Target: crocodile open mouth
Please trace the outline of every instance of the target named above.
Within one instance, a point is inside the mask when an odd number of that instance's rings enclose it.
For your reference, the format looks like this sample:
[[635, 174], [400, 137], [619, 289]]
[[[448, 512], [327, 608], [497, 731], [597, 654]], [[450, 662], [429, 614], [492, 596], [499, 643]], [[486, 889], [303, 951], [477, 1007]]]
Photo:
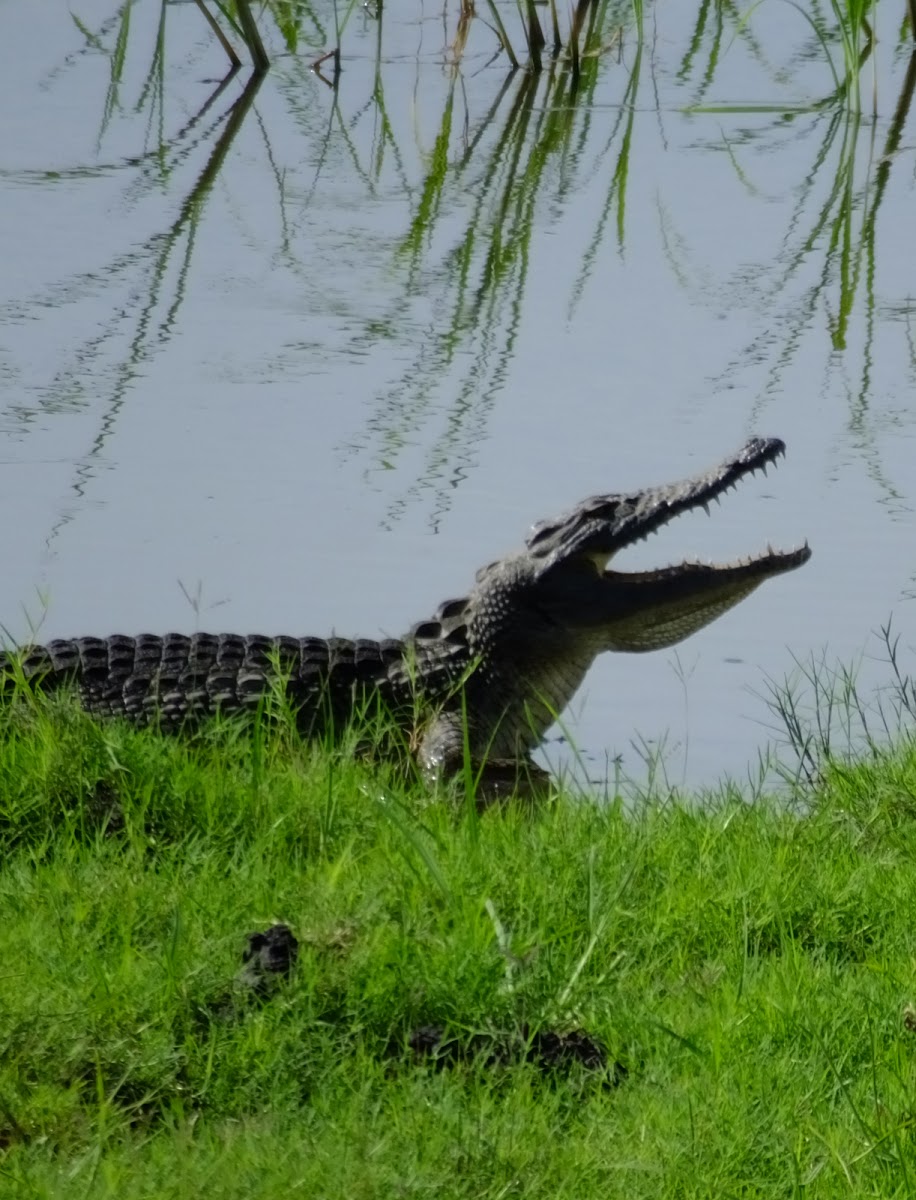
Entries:
[[[785, 453], [785, 444], [779, 439], [753, 437], [735, 455], [705, 475], [655, 490], [645, 491], [631, 501], [632, 515], [628, 517], [619, 511], [615, 519], [617, 549], [645, 539], [681, 513], [701, 508], [709, 515], [711, 501], [719, 502], [724, 493], [736, 487], [740, 480], [759, 471], [765, 475], [768, 466], [776, 464]], [[652, 577], [657, 579], [669, 572], [728, 570], [752, 574], [760, 572], [766, 575], [795, 569], [809, 560], [811, 552], [806, 540], [803, 545], [784, 551], [768, 545], [765, 552], [720, 564], [695, 562], [687, 562], [649, 572], [627, 573], [630, 578]]]
[[[618, 552], [643, 540], [682, 513], [709, 506], [743, 478], [776, 463], [786, 450], [780, 439], [752, 438], [736, 453], [711, 470], [685, 481], [636, 492], [593, 496], [556, 520], [543, 522], [533, 529], [526, 546], [534, 559], [554, 616], [575, 628], [591, 630], [603, 649], [622, 651], [648, 651], [673, 645], [716, 619], [756, 589], [766, 579], [801, 567], [812, 555], [807, 543], [789, 550], [766, 549], [763, 553], [720, 563], [687, 561], [651, 570], [620, 571], [607, 568]], [[564, 565], [588, 563], [594, 570], [592, 587], [583, 576], [570, 576], [565, 585]]]
[[545, 559], [545, 566], [576, 556], [590, 558], [599, 572], [637, 584], [641, 582], [658, 582], [676, 577], [695, 576], [698, 581], [709, 572], [727, 572], [746, 579], [767, 577], [802, 566], [812, 555], [807, 543], [784, 552], [768, 546], [765, 552], [721, 564], [685, 562], [651, 571], [637, 572], [605, 571], [609, 560], [621, 550], [646, 539], [680, 514], [702, 507], [709, 514], [709, 506], [742, 479], [775, 464], [785, 454], [785, 444], [780, 439], [752, 437], [738, 452], [707, 472], [684, 481], [630, 494], [622, 493], [594, 496], [556, 520], [542, 522], [533, 528], [527, 542], [528, 551]]

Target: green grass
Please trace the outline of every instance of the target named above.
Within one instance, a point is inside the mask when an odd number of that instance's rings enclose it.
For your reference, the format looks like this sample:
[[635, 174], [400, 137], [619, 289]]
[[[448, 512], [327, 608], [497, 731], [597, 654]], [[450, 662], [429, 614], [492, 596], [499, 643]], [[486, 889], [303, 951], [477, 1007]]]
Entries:
[[[559, 797], [537, 809], [477, 810], [428, 796], [340, 753], [302, 745], [281, 724], [255, 737], [228, 726], [192, 743], [93, 723], [64, 700], [34, 703], [20, 699], [0, 710], [0, 1193], [12, 1197], [346, 1196], [545, 1197], [909, 1196], [916, 1193], [916, 1012], [916, 934], [916, 748], [906, 743], [865, 763], [829, 766], [799, 816], [777, 801], [748, 804], [734, 792], [599, 806]], [[432, 1022], [468, 1043], [477, 1033], [585, 1029], [629, 1072], [619, 1087], [582, 1067], [550, 1074], [524, 1063], [495, 1066], [480, 1058], [437, 1071], [404, 1048], [411, 1030]], [[289, 923], [301, 943], [296, 971], [264, 1002], [246, 1001], [233, 986], [246, 934], [276, 921]]]

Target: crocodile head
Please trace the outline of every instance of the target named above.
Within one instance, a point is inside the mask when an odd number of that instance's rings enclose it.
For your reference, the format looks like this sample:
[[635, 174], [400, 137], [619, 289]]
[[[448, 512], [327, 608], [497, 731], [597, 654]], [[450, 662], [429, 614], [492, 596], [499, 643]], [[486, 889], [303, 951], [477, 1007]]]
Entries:
[[625, 494], [608, 494], [589, 498], [558, 519], [541, 522], [532, 528], [523, 553], [530, 569], [531, 600], [552, 624], [596, 636], [598, 650], [641, 652], [669, 647], [703, 627], [739, 602], [768, 578], [801, 567], [811, 556], [808, 544], [784, 552], [768, 547], [765, 553], [718, 565], [690, 561], [653, 570], [628, 572], [608, 568], [616, 553], [648, 537], [681, 513], [700, 507], [705, 508], [745, 476], [772, 465], [786, 452], [782, 440], [754, 438], [714, 469], [682, 482]]

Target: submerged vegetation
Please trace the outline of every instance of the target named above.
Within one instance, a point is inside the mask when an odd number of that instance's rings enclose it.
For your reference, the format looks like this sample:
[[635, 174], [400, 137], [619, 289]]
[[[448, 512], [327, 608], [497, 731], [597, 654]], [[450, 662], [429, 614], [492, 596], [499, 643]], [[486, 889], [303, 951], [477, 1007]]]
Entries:
[[4, 981], [0, 1011], [0, 1189], [6, 1197], [276, 1196], [409, 1195], [623, 1198], [755, 1194], [816, 1197], [913, 1196], [916, 1030], [910, 897], [916, 884], [916, 746], [903, 735], [862, 762], [821, 757], [815, 785], [797, 778], [793, 796], [745, 798], [730, 786], [697, 798], [661, 791], [596, 803], [558, 794], [541, 806], [488, 809], [431, 797], [341, 750], [303, 745], [290, 724], [216, 727], [191, 742], [89, 721], [67, 697], [45, 700], [22, 693], [4, 699], [0, 715], [0, 932]]

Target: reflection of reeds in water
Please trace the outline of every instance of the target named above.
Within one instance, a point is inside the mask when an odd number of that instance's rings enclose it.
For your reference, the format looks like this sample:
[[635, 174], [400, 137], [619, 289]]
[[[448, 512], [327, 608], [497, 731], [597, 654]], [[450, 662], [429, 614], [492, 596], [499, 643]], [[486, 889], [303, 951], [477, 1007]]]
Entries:
[[[570, 13], [568, 33], [564, 42], [556, 0], [548, 0], [552, 35], [550, 59], [554, 62], [566, 48], [575, 78], [579, 76], [581, 57], [606, 5], [606, 0], [577, 0]], [[232, 4], [215, 0], [219, 12], [248, 48], [255, 70], [264, 71], [269, 65], [269, 60], [248, 0], [233, 0]], [[537, 73], [544, 67], [543, 52], [549, 45], [537, 10], [536, 0], [516, 0], [519, 21], [528, 52], [528, 66]], [[298, 11], [292, 9], [286, 0], [265, 0], [263, 7], [291, 50], [295, 48], [297, 27], [306, 16], [305, 5]], [[342, 14], [336, 0], [333, 5], [335, 39], [333, 47], [315, 61], [314, 68], [333, 58], [335, 67], [334, 83], [339, 79], [343, 32], [356, 6], [356, 0], [347, 0]], [[485, 0], [493, 31], [512, 68], [519, 68], [520, 62], [512, 38], [495, 0]], [[461, 58], [476, 11], [473, 0], [460, 0], [457, 28], [451, 47], [455, 60]], [[232, 67], [238, 67], [241, 61], [230, 40], [204, 0], [194, 0], [228, 57]], [[373, 15], [381, 21], [383, 8], [379, 2]], [[642, 0], [633, 0], [634, 9], [641, 7]]]
[[[427, 451], [425, 466], [405, 493], [393, 502], [386, 519], [394, 521], [414, 496], [432, 491], [432, 523], [448, 506], [455, 487], [472, 466], [476, 446], [485, 433], [487, 417], [508, 369], [525, 303], [538, 208], [552, 195], [564, 201], [575, 190], [581, 169], [593, 173], [616, 147], [605, 212], [616, 210], [621, 241], [639, 50], [612, 131], [597, 148], [593, 146], [590, 104], [598, 79], [598, 57], [619, 42], [620, 30], [611, 20], [618, 11], [606, 0], [588, 1], [573, 12], [569, 45], [579, 48], [544, 61], [545, 69], [509, 76], [489, 108], [475, 125], [456, 134], [458, 74], [453, 72], [410, 225], [397, 250], [403, 282], [385, 325], [392, 328], [412, 296], [427, 293], [430, 276], [442, 285], [432, 326], [425, 333], [405, 371], [378, 397], [363, 433], [352, 445], [372, 445], [376, 463], [389, 469], [403, 449], [435, 414], [439, 384], [460, 358], [469, 358], [442, 417], [443, 429]], [[460, 196], [467, 217], [439, 263], [431, 262], [431, 249], [453, 198]], [[586, 267], [596, 253], [606, 223], [602, 217], [586, 258]]]
[[[622, 252], [625, 239], [628, 183], [642, 62], [642, 3], [635, 3], [636, 48], [622, 99], [603, 146], [587, 140], [595, 72], [586, 75], [584, 93], [576, 94], [582, 62], [608, 45], [608, 8], [582, 3], [573, 10], [566, 54], [550, 62], [543, 94], [536, 94], [536, 72], [506, 88], [469, 141], [478, 165], [473, 186], [468, 187], [469, 153], [449, 161], [455, 98], [450, 90], [410, 230], [401, 244], [400, 257], [409, 267], [400, 304], [417, 291], [432, 269], [448, 293], [408, 370], [380, 396], [367, 430], [380, 462], [388, 467], [431, 413], [439, 381], [471, 347], [475, 350], [444, 415], [444, 429], [428, 451], [426, 467], [388, 515], [394, 518], [412, 495], [432, 488], [435, 513], [447, 506], [452, 490], [466, 472], [510, 359], [524, 304], [537, 202], [546, 202], [556, 161], [565, 163], [563, 187], [575, 188], [575, 166], [587, 144], [592, 174], [597, 161], [609, 156], [614, 166], [606, 183], [605, 200], [585, 248], [569, 304], [573, 315], [610, 227]], [[905, 82], [878, 171], [869, 172], [863, 186], [856, 184], [861, 106], [860, 76], [875, 45], [866, 3], [850, 0], [844, 7], [835, 2], [826, 15], [801, 13], [832, 72], [833, 89], [813, 103], [788, 105], [781, 99], [753, 107], [754, 111], [826, 113], [830, 145], [842, 134], [838, 159], [822, 145], [804, 191], [834, 162], [834, 174], [828, 198], [809, 225], [776, 290], [785, 292], [803, 260], [815, 252], [823, 256], [823, 269], [803, 301], [807, 314], [796, 323], [783, 363], [788, 360], [832, 279], [839, 280], [839, 297], [829, 308], [832, 346], [841, 351], [846, 345], [850, 313], [863, 279], [875, 278], [875, 220], [913, 88]], [[716, 78], [722, 55], [737, 38], [775, 83], [785, 83], [755, 35], [750, 15], [727, 3], [699, 6], [696, 27], [678, 77], [687, 84], [700, 67], [700, 100]], [[474, 196], [463, 231], [437, 269], [430, 266], [430, 250], [441, 213], [452, 210], [445, 197], [461, 186]], [[530, 55], [539, 58], [546, 41], [539, 23], [525, 30]], [[738, 113], [748, 106], [693, 104], [692, 112]], [[874, 333], [874, 292], [866, 288], [868, 339]], [[870, 344], [860, 389], [863, 397], [869, 390]], [[793, 215], [792, 230], [805, 229], [803, 212]], [[505, 112], [497, 136], [491, 136], [500, 112]]]
[[[808, 296], [805, 308], [813, 310], [831, 279], [839, 280], [839, 295], [831, 308], [830, 327], [833, 349], [846, 349], [848, 321], [863, 272], [874, 275], [876, 218], [912, 102], [916, 71], [916, 54], [910, 60], [881, 151], [876, 153], [871, 142], [875, 134], [872, 124], [865, 127], [858, 103], [860, 89], [851, 76], [859, 74], [855, 68], [844, 76], [834, 71], [837, 87], [831, 94], [806, 106], [792, 105], [792, 112], [826, 112], [826, 130], [806, 177], [790, 221], [790, 230], [802, 232], [795, 239], [798, 247], [789, 255], [787, 267], [775, 287], [781, 293], [806, 257], [819, 245], [825, 245], [824, 268]], [[825, 199], [807, 225], [803, 218], [815, 185], [833, 161], [833, 173]], [[867, 62], [873, 42], [869, 29], [855, 61], [860, 66]], [[865, 179], [858, 182], [863, 132], [867, 137]], [[750, 111], [746, 106], [717, 105], [713, 111], [721, 113]], [[853, 48], [849, 35], [841, 35], [845, 53]], [[705, 106], [696, 106], [692, 112], [712, 111]], [[731, 157], [736, 170], [741, 171], [737, 161]]]
[[[234, 0], [235, 17], [229, 5], [219, 3], [219, 9], [222, 16], [229, 22], [236, 34], [242, 38], [251, 56], [253, 69], [256, 74], [262, 74], [269, 68], [269, 60], [255, 20], [251, 12], [249, 0]], [[203, 0], [194, 0], [227, 56], [232, 70], [238, 69], [241, 65], [241, 60], [216, 18], [207, 7]]]
[[[264, 72], [269, 66], [269, 60], [248, 0], [234, 0], [233, 5], [216, 1], [219, 12], [248, 48], [255, 71]], [[596, 16], [602, 7], [602, 0], [578, 0], [571, 12], [566, 45], [574, 79], [578, 79], [582, 54], [596, 23]], [[534, 72], [541, 72], [543, 65], [543, 52], [548, 45], [534, 0], [516, 0], [522, 32], [528, 51], [528, 64]], [[312, 64], [317, 71], [328, 59], [334, 62], [334, 85], [339, 81], [343, 31], [356, 6], [356, 0], [348, 0], [342, 18], [336, 0], [333, 7], [335, 31], [335, 44]], [[519, 58], [495, 0], [486, 0], [494, 32], [513, 69], [520, 67]], [[295, 41], [296, 16], [290, 13], [289, 5], [279, 0], [267, 0], [264, 6], [288, 44]], [[473, 0], [461, 0], [456, 36], [451, 44], [456, 61], [462, 55], [472, 20], [476, 14]], [[217, 19], [203, 0], [194, 0], [228, 57], [232, 68], [240, 67], [241, 60]], [[565, 47], [555, 0], [549, 0], [552, 36], [551, 59], [556, 61]], [[381, 20], [382, 7], [380, 3], [375, 14]], [[124, 11], [127, 25], [130, 6], [126, 5]], [[634, 0], [634, 7], [641, 5], [642, 0]]]
[[[779, 308], [781, 325], [789, 331], [773, 350], [772, 329], [742, 349], [740, 360], [770, 361], [764, 393], [776, 391], [819, 313], [826, 313], [830, 349], [841, 354], [850, 349], [850, 322], [860, 303], [865, 337], [856, 348], [862, 361], [858, 383], [850, 387], [850, 424], [874, 478], [889, 497], [896, 491], [884, 477], [865, 425], [871, 397], [877, 322], [877, 220], [912, 104], [916, 75], [916, 52], [911, 53], [882, 145], [876, 145], [877, 120], [864, 118], [860, 74], [873, 55], [875, 40], [870, 19], [874, 6], [861, 0], [832, 1], [832, 21], [803, 13], [835, 83], [830, 92], [807, 103], [748, 105], [695, 103], [689, 110], [696, 113], [792, 112], [794, 120], [808, 112], [824, 129], [797, 193], [778, 260], [779, 270], [771, 275], [765, 302]], [[708, 41], [709, 53], [702, 70], [694, 71], [694, 60], [706, 34], [699, 21], [679, 76], [684, 81], [697, 74], [702, 95], [713, 80], [723, 39], [721, 22]], [[815, 258], [814, 280], [791, 300], [791, 285]], [[748, 18], [733, 10], [733, 38], [749, 39]], [[729, 158], [739, 178], [746, 182], [738, 157], [729, 146]], [[877, 118], [879, 102], [876, 71], [871, 105]], [[898, 54], [907, 54], [906, 30], [899, 31]]]
[[[75, 499], [82, 498], [115, 429], [130, 386], [145, 364], [171, 337], [185, 294], [198, 227], [203, 218], [207, 198], [264, 77], [254, 72], [238, 97], [211, 123], [198, 128], [236, 73], [230, 72], [196, 113], [165, 146], [160, 145], [147, 156], [158, 174], [168, 175], [201, 144], [212, 143], [204, 165], [169, 226], [87, 274], [61, 283], [57, 292], [68, 301], [78, 300], [103, 277], [108, 288], [130, 279], [130, 298], [119, 306], [100, 334], [79, 348], [70, 378], [66, 373], [55, 379], [55, 393], [73, 394], [90, 363], [101, 358], [108, 344], [126, 336], [127, 351], [118, 357], [102, 406], [100, 422], [89, 447], [78, 461], [71, 487]], [[46, 538], [48, 546], [72, 516], [66, 510]], [[47, 302], [40, 294], [26, 303], [37, 307]]]
[[[765, 49], [754, 33], [753, 16], [765, 1], [761, 0], [745, 10], [727, 1], [713, 6], [709, 0], [701, 0], [692, 34], [677, 76], [684, 82], [699, 77], [692, 111], [747, 111], [748, 107], [761, 111], [804, 111], [831, 107], [840, 99], [854, 109], [861, 107], [861, 74], [874, 49], [874, 38], [870, 19], [875, 0], [830, 0], [830, 21], [817, 5], [810, 9], [792, 4], [799, 30], [807, 29], [830, 72], [834, 86], [832, 92], [815, 102], [787, 105], [779, 100], [754, 106], [710, 105], [705, 103], [706, 93], [715, 79], [722, 59], [739, 40], [752, 57], [771, 77], [775, 86], [785, 81], [779, 71], [770, 64]], [[706, 50], [701, 71], [695, 65], [702, 49]]]
[[[335, 99], [327, 138], [337, 122], [358, 178], [371, 193], [389, 152], [417, 200], [396, 254], [402, 284], [382, 322], [394, 338], [404, 306], [417, 294], [433, 294], [433, 325], [400, 378], [378, 396], [359, 442], [379, 464], [390, 465], [421, 427], [441, 412], [442, 430], [432, 443], [418, 477], [388, 513], [390, 520], [418, 492], [432, 493], [434, 513], [447, 507], [452, 490], [468, 470], [509, 366], [528, 297], [528, 276], [539, 212], [551, 200], [566, 204], [583, 182], [605, 170], [604, 199], [588, 237], [569, 300], [572, 315], [609, 231], [623, 251], [627, 224], [627, 191], [643, 64], [643, 0], [580, 0], [564, 15], [553, 0], [539, 14], [527, 0], [517, 6], [531, 70], [508, 73], [488, 110], [474, 123], [459, 121], [460, 99], [473, 80], [460, 72], [474, 22], [487, 23], [467, 0], [462, 1], [449, 51], [451, 71], [434, 142], [418, 187], [410, 183], [385, 102], [381, 4], [365, 18], [378, 26], [377, 56], [370, 106], [378, 125], [369, 159], [364, 163]], [[781, 296], [806, 258], [823, 253], [824, 267], [805, 299], [777, 371], [792, 357], [801, 330], [836, 279], [840, 292], [829, 304], [832, 346], [844, 350], [854, 301], [865, 279], [869, 338], [873, 328], [876, 219], [910, 107], [915, 69], [911, 64], [880, 159], [861, 184], [855, 175], [860, 133], [858, 73], [873, 45], [867, 5], [852, 0], [844, 7], [802, 18], [827, 57], [835, 83], [830, 94], [804, 106], [773, 102], [772, 112], [810, 110], [826, 123], [826, 132], [793, 215], [783, 275], [772, 285]], [[74, 488], [79, 495], [109, 435], [139, 364], [169, 337], [179, 313], [206, 198], [257, 90], [255, 79], [229, 109], [207, 126], [203, 119], [222, 93], [226, 80], [186, 126], [140, 161], [140, 187], [146, 170], [164, 178], [199, 145], [209, 142], [208, 159], [170, 226], [93, 274], [113, 282], [132, 274], [134, 301], [121, 311], [113, 336], [129, 320], [128, 350], [117, 368], [98, 434], [78, 470]], [[754, 36], [752, 12], [743, 14], [728, 0], [699, 0], [694, 28], [677, 74], [682, 84], [694, 87], [693, 113], [713, 110], [705, 101], [724, 55], [736, 39], [776, 83], [779, 78]], [[592, 107], [602, 54], [622, 41], [624, 27], [635, 45], [610, 122], [598, 124]], [[131, 25], [129, 3], [102, 36], [83, 31], [94, 50], [109, 48], [110, 78], [99, 138], [119, 102]], [[328, 45], [315, 11], [270, 0], [256, 13], [262, 28], [274, 27], [288, 49], [295, 49], [304, 21]], [[137, 112], [161, 111], [166, 51], [164, 4]], [[519, 62], [505, 21], [488, 0], [493, 33], [512, 65]], [[244, 3], [231, 30], [258, 57]], [[334, 8], [333, 38], [339, 62], [342, 35], [354, 6], [351, 0], [341, 14]], [[814, 181], [834, 171], [824, 203], [810, 216]], [[442, 414], [440, 382], [458, 373]], [[104, 335], [80, 356], [80, 372], [106, 339]], [[458, 210], [466, 214], [457, 233], [446, 223]], [[866, 364], [859, 395], [870, 387]], [[718, 113], [740, 111], [726, 104], [714, 107]], [[445, 252], [435, 248], [448, 236]]]
[[[578, 0], [571, 8], [568, 33], [564, 42], [556, 0], [549, 0], [551, 39], [549, 44], [539, 17], [535, 0], [516, 0], [519, 18], [528, 52], [528, 64], [536, 74], [544, 68], [544, 52], [550, 46], [549, 62], [555, 62], [566, 51], [574, 80], [578, 79], [581, 67], [581, 59], [596, 27], [601, 25], [608, 6], [600, 0]], [[499, 41], [514, 69], [519, 66], [519, 60], [495, 0], [487, 0], [487, 8]], [[634, 8], [641, 4], [641, 0], [635, 0]]]

